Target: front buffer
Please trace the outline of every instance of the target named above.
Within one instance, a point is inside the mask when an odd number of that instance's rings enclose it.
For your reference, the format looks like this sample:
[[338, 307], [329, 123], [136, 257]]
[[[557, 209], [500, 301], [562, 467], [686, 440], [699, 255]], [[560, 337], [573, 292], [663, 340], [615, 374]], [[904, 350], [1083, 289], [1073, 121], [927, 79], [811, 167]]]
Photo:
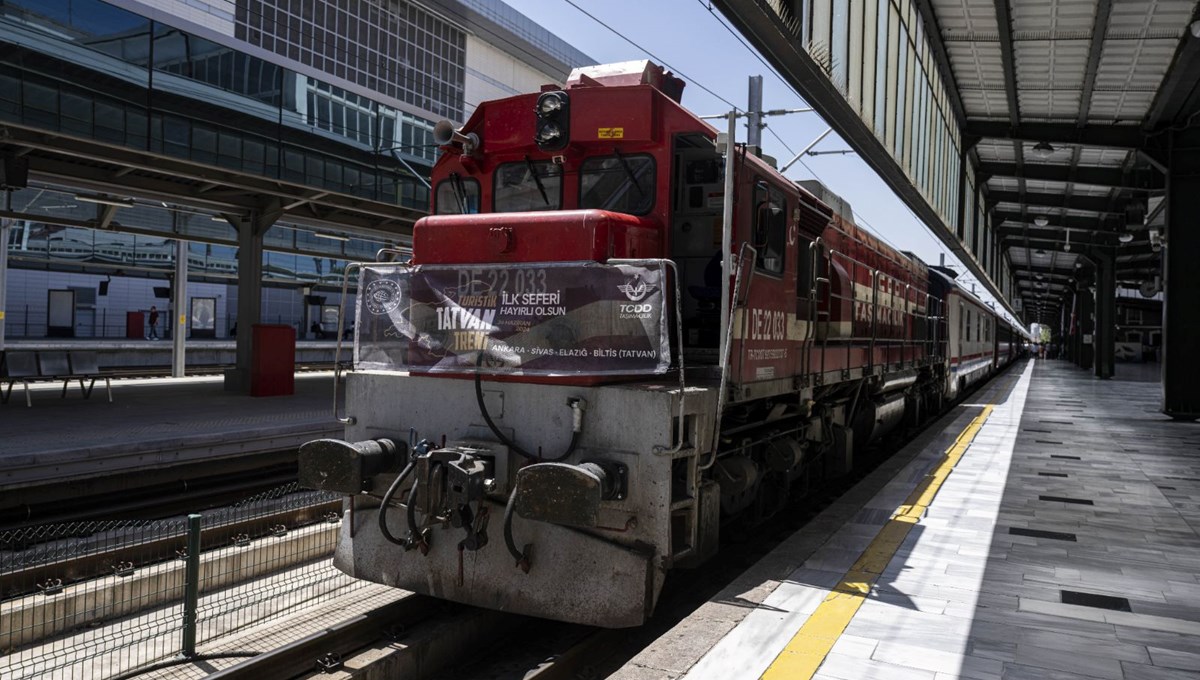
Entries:
[[[360, 371], [347, 375], [347, 413], [355, 418], [345, 433], [350, 444], [308, 445], [301, 451], [301, 483], [351, 494], [335, 557], [335, 566], [352, 576], [466, 604], [539, 617], [612, 628], [639, 626], [653, 610], [667, 569], [682, 560], [701, 560], [716, 544], [699, 526], [718, 508], [718, 495], [698, 484], [697, 452], [710, 450], [715, 389], [689, 387], [684, 391], [673, 381], [587, 387], [490, 381], [481, 386], [483, 409], [473, 380], [424, 377], [389, 371]], [[381, 501], [387, 500], [384, 527], [380, 526]], [[526, 459], [508, 445], [534, 455]]]

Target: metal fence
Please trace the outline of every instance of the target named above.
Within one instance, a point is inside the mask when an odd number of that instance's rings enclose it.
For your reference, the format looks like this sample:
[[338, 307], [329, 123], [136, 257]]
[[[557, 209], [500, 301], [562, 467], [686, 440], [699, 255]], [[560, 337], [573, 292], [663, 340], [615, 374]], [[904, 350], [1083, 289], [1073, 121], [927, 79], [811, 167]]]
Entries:
[[[121, 678], [173, 663], [204, 658], [204, 645], [354, 591], [366, 585], [336, 571], [330, 563], [341, 515], [339, 496], [288, 485], [229, 507], [186, 517], [146, 521], [113, 521], [46, 525], [0, 532], [0, 678]], [[220, 656], [252, 655], [265, 650], [236, 650]]]

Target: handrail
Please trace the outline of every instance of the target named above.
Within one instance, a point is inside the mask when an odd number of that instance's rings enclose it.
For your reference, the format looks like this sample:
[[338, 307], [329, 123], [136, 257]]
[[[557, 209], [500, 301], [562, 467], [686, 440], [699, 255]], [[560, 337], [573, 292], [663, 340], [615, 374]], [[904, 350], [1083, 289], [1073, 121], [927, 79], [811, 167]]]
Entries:
[[[341, 381], [341, 368], [340, 357], [343, 338], [344, 315], [350, 270], [360, 269], [368, 263], [350, 262], [346, 266], [343, 272], [343, 279], [339, 309], [337, 339], [335, 350], [334, 367], [334, 379], [333, 412], [335, 419], [342, 424], [352, 425], [357, 422], [355, 417], [347, 415], [343, 417], [338, 414], [338, 405], [339, 385]], [[358, 331], [358, 324], [355, 322], [355, 335]], [[389, 249], [380, 249], [381, 253]]]
[[[825, 249], [823, 239], [822, 242], [822, 248], [820, 252], [823, 256], [826, 264], [826, 270], [827, 276], [818, 278], [818, 283], [822, 278], [827, 287], [827, 291], [826, 295], [828, 299], [826, 315], [826, 327], [824, 335], [821, 339], [821, 375], [824, 375], [826, 368], [826, 359], [828, 348], [830, 329], [832, 322], [832, 301], [834, 297], [832, 292], [831, 279], [833, 269], [832, 256], [834, 251]], [[820, 314], [818, 305], [818, 316]]]
[[683, 346], [684, 340], [682, 318], [682, 300], [680, 279], [677, 263], [670, 259], [623, 259], [609, 258], [605, 264], [640, 265], [650, 263], [661, 263], [670, 267], [674, 275], [675, 308], [676, 326], [676, 342], [678, 359], [679, 387], [680, 392], [679, 401], [679, 410], [676, 441], [675, 446], [669, 449], [660, 445], [654, 445], [653, 452], [660, 455], [673, 455], [683, 449], [685, 440], [684, 434], [686, 389], [685, 364]]
[[879, 284], [880, 270], [872, 270], [872, 300], [871, 333], [869, 346], [868, 363], [868, 367], [873, 374], [875, 366], [875, 346], [879, 333]]
[[816, 337], [817, 319], [819, 311], [819, 304], [816, 297], [818, 288], [822, 280], [828, 285], [828, 278], [819, 276], [819, 270], [817, 266], [818, 253], [823, 251], [819, 249], [824, 245], [822, 237], [816, 237], [808, 246], [808, 256], [810, 260], [810, 271], [812, 275], [812, 280], [809, 290], [808, 301], [809, 311], [801, 361], [802, 371], [806, 374], [812, 372], [810, 363], [811, 355], [811, 349], [810, 345]]
[[[742, 279], [743, 263], [745, 251], [750, 250], [753, 254], [755, 262], [757, 258], [757, 250], [747, 242], [742, 242], [736, 259], [737, 265], [734, 284], [730, 300], [721, 303], [730, 305], [729, 321], [726, 330], [726, 340], [723, 350], [721, 379], [719, 384], [718, 399], [714, 421], [712, 440], [712, 454], [709, 460], [703, 465], [698, 465], [698, 471], [706, 470], [714, 464], [717, 458], [717, 452], [721, 422], [725, 405], [730, 369], [730, 358], [732, 343], [732, 332], [735, 315], [733, 302], [739, 298]], [[753, 279], [754, 271], [752, 266], [748, 279]], [[747, 283], [747, 292], [750, 284]]]
[[407, 256], [411, 257], [411, 253], [398, 248], [394, 248], [384, 247], [377, 250], [375, 257], [375, 263], [384, 263], [382, 256], [386, 253], [398, 255], [402, 257]]

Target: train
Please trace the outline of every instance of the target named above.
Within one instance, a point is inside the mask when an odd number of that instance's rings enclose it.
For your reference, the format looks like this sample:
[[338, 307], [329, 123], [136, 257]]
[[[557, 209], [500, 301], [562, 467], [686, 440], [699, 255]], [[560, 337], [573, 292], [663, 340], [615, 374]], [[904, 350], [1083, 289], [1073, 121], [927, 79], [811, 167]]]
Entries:
[[669, 571], [700, 566], [717, 553], [722, 532], [740, 532], [861, 466], [881, 439], [932, 418], [1017, 357], [1028, 335], [955, 282], [953, 272], [896, 250], [854, 223], [852, 207], [818, 182], [788, 180], [754, 149], [734, 143], [680, 104], [684, 82], [650, 61], [577, 68], [564, 86], [482, 103], [461, 128], [440, 122], [435, 133], [442, 152], [432, 172], [433, 211], [414, 224], [410, 259], [357, 264], [353, 364], [344, 375], [345, 438], [310, 441], [299, 450], [301, 484], [347, 497], [333, 564], [356, 578], [490, 609], [611, 628], [639, 626], [652, 614]]

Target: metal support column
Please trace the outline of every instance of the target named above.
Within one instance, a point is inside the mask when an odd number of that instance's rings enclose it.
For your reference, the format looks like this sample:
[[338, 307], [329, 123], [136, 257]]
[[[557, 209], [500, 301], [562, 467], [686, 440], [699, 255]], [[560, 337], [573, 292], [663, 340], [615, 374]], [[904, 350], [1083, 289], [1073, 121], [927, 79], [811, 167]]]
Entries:
[[1079, 367], [1079, 289], [1070, 291], [1070, 312], [1067, 322], [1067, 359]]
[[237, 255], [238, 285], [236, 352], [236, 367], [226, 371], [224, 385], [226, 390], [249, 393], [251, 366], [253, 351], [253, 327], [260, 322], [263, 272], [262, 262], [263, 252], [263, 237], [272, 224], [278, 219], [283, 212], [277, 208], [238, 217], [226, 216], [238, 231], [238, 251]]
[[8, 245], [10, 236], [12, 219], [0, 218], [0, 352], [6, 348], [6, 324], [5, 317], [7, 286], [8, 252]]
[[172, 314], [169, 323], [173, 324], [172, 335], [172, 377], [183, 377], [185, 373], [185, 347], [187, 331], [187, 321], [189, 314], [187, 307], [188, 241], [176, 238], [174, 284], [172, 294]]
[[1093, 319], [1094, 309], [1094, 299], [1087, 282], [1079, 284], [1077, 289], [1078, 301], [1078, 317], [1079, 349], [1076, 362], [1079, 367], [1089, 371], [1093, 366], [1095, 334], [1095, 328]]
[[1116, 288], [1115, 267], [1115, 257], [1111, 252], [1094, 252], [1091, 257], [1096, 266], [1095, 323], [1094, 343], [1095, 355], [1095, 375], [1100, 378], [1112, 378], [1115, 372]]
[[182, 658], [193, 658], [196, 654], [196, 633], [198, 618], [198, 601], [200, 578], [200, 559], [202, 531], [202, 515], [191, 513], [188, 517], [188, 533], [185, 569], [183, 624], [181, 654]]
[[1195, 263], [1200, 251], [1200, 137], [1195, 130], [1172, 133], [1167, 191], [1166, 226], [1167, 232], [1164, 245], [1164, 266], [1163, 362], [1162, 369], [1163, 399], [1162, 412], [1177, 420], [1195, 420], [1200, 417], [1200, 361], [1200, 306], [1196, 300], [1196, 293], [1200, 288], [1200, 267]]
[[759, 76], [750, 76], [748, 85], [747, 136], [747, 143], [748, 153], [761, 154], [761, 135], [763, 127], [762, 121], [763, 117], [762, 112], [763, 78]]

